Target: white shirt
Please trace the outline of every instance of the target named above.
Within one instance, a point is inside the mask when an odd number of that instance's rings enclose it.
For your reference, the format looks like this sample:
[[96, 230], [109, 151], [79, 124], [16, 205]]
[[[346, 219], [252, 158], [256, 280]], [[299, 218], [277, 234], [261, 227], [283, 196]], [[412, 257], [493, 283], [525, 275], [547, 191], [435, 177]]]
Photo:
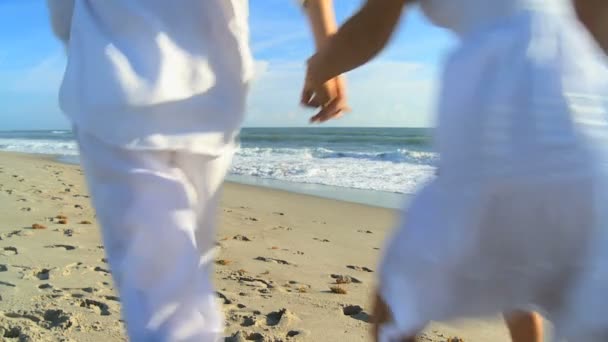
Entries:
[[215, 155], [232, 145], [243, 118], [248, 87], [253, 71], [253, 63], [248, 40], [248, 0], [77, 0], [48, 0], [55, 32], [67, 44], [68, 62], [60, 93], [60, 106], [77, 128], [95, 136], [107, 143], [127, 148], [142, 149], [186, 150], [194, 152]]

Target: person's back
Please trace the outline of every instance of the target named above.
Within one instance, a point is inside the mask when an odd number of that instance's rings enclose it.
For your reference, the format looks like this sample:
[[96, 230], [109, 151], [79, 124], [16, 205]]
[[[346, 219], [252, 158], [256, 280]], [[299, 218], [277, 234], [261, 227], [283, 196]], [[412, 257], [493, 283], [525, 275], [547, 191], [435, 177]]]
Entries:
[[[55, 34], [66, 44], [68, 64], [60, 93], [61, 107], [71, 120], [79, 146], [80, 156], [103, 235], [105, 251], [120, 296], [129, 338], [133, 341], [216, 341], [221, 337], [222, 321], [210, 278], [213, 265], [216, 221], [221, 187], [237, 144], [235, 140], [245, 112], [246, 95], [253, 70], [253, 62], [248, 43], [248, 0], [48, 0]], [[317, 45], [322, 45], [332, 32], [335, 25], [331, 0], [309, 0], [307, 10]], [[337, 78], [326, 84], [324, 95], [316, 100], [328, 105], [312, 119], [322, 120], [338, 115], [346, 109], [343, 83]]]
[[[608, 69], [599, 56], [600, 52], [576, 18], [570, 0], [501, 0], [489, 2], [481, 0], [423, 0], [421, 5], [426, 14], [436, 23], [455, 32], [460, 37], [460, 44], [448, 58], [444, 76], [442, 96], [439, 110], [438, 149], [442, 156], [441, 166], [443, 175], [464, 167], [463, 172], [470, 172], [467, 163], [476, 163], [479, 169], [471, 177], [491, 176], [491, 174], [526, 173], [537, 172], [539, 168], [552, 168], [558, 163], [579, 162], [585, 149], [605, 146], [597, 141], [581, 139], [590, 131], [598, 128], [589, 126], [589, 122], [600, 122], [606, 119], [601, 111], [589, 112], [586, 108], [606, 108], [607, 102], [600, 96], [591, 97], [586, 94], [608, 89]], [[603, 134], [592, 139], [605, 139]]]
[[[248, 83], [252, 77], [253, 63], [248, 44], [247, 0], [182, 0], [175, 2], [159, 0], [113, 0], [95, 1], [76, 1], [71, 20], [68, 48], [68, 64], [60, 95], [61, 107], [79, 128], [92, 133], [103, 141], [142, 148], [184, 148], [208, 154], [217, 154], [235, 135], [242, 120]], [[49, 0], [52, 7], [67, 5], [63, 0]]]

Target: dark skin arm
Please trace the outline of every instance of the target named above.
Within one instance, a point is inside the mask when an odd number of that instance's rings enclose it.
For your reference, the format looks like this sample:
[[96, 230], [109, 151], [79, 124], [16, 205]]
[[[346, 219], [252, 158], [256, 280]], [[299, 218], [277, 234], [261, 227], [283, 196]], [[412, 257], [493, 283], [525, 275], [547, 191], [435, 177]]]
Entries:
[[[321, 107], [320, 111], [309, 120], [312, 122], [323, 122], [333, 118], [337, 118], [343, 115], [343, 113], [349, 110], [347, 103], [346, 92], [346, 86], [343, 77], [338, 76], [326, 81], [320, 89], [315, 94], [311, 94], [305, 104], [306, 106], [316, 108]], [[317, 51], [325, 46], [330, 38], [337, 31], [337, 25], [332, 0], [309, 0], [305, 2], [305, 11], [307, 14], [314, 38]]]
[[574, 5], [579, 19], [589, 31], [595, 39], [599, 46], [603, 49], [605, 53], [608, 53], [608, 0], [574, 0]]
[[[340, 28], [327, 45], [309, 60], [307, 79], [303, 95], [314, 93], [316, 88], [328, 80], [336, 76], [356, 68], [368, 62], [380, 52], [387, 44], [396, 28], [405, 5], [415, 0], [368, 0], [364, 6]], [[303, 96], [302, 100], [303, 104], [309, 104], [309, 96]]]

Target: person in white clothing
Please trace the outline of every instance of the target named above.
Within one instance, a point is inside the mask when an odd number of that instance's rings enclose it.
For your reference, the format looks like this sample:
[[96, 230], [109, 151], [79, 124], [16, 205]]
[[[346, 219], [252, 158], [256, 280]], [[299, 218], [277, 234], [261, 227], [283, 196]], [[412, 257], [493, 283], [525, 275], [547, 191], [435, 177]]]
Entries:
[[[253, 74], [253, 62], [248, 39], [248, 2], [244, 0], [48, 0], [53, 31], [65, 44], [68, 62], [60, 92], [60, 106], [73, 124], [80, 149], [80, 156], [102, 231], [106, 254], [121, 300], [129, 338], [133, 341], [215, 341], [221, 338], [223, 319], [217, 306], [211, 280], [219, 192], [236, 146], [236, 139], [245, 111], [246, 97]], [[313, 102], [323, 108], [310, 120], [323, 121], [340, 115], [347, 109], [344, 82], [337, 77], [327, 82]], [[308, 0], [305, 5], [317, 46], [322, 46], [336, 28], [331, 0]]]
[[[378, 296], [376, 300], [374, 337], [380, 341], [415, 341], [415, 336], [429, 321], [481, 316], [499, 313], [538, 312], [555, 323], [557, 340], [595, 342], [608, 341], [608, 300], [604, 293], [608, 283], [608, 71], [604, 51], [608, 51], [608, 1], [599, 0], [519, 0], [368, 0], [358, 13], [347, 21], [321, 50], [309, 60], [307, 80], [302, 101], [306, 103], [325, 81], [366, 63], [386, 46], [407, 3], [418, 3], [432, 22], [455, 33], [460, 43], [448, 56], [442, 75], [438, 106], [437, 149], [440, 155], [438, 175], [415, 196], [408, 209], [406, 217], [389, 240], [380, 268]], [[514, 341], [543, 341], [538, 316], [520, 313], [511, 315], [508, 323]]]

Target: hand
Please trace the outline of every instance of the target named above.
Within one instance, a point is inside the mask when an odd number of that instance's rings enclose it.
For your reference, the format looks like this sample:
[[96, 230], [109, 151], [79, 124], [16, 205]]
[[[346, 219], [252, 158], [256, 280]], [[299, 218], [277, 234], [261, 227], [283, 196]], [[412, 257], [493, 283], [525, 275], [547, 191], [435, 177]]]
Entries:
[[[380, 329], [382, 325], [390, 323], [393, 319], [390, 309], [381, 297], [377, 291], [374, 299], [373, 310], [371, 319], [372, 327], [372, 340], [376, 342], [380, 341]], [[401, 342], [414, 342], [417, 340], [415, 336], [411, 336], [409, 337], [403, 337], [398, 340]]]
[[321, 84], [315, 81], [313, 66], [309, 62], [306, 79], [302, 92], [301, 103], [305, 106], [315, 108], [321, 107], [320, 111], [309, 119], [311, 123], [319, 122], [320, 123], [341, 117], [344, 113], [350, 111], [350, 109], [347, 104], [345, 83], [343, 77], [339, 76], [329, 80]]
[[378, 293], [377, 292], [374, 299], [373, 308], [372, 317], [371, 317], [373, 341], [379, 341], [380, 339], [379, 332], [380, 326], [391, 321], [391, 315], [389, 309]]

